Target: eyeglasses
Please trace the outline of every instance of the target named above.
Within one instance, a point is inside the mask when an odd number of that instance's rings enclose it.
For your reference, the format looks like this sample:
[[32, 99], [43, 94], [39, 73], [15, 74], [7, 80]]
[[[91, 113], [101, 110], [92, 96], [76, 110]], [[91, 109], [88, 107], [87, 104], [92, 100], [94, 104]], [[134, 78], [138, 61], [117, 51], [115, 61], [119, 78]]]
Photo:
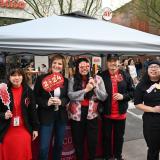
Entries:
[[79, 65], [79, 68], [82, 69], [89, 69], [90, 68], [90, 64], [89, 64], [85, 62], [81, 62]]
[[147, 68], [152, 69], [159, 69], [160, 67], [160, 66], [156, 65], [152, 65]]
[[89, 69], [90, 67], [90, 65], [86, 65], [82, 66], [79, 66], [80, 69]]

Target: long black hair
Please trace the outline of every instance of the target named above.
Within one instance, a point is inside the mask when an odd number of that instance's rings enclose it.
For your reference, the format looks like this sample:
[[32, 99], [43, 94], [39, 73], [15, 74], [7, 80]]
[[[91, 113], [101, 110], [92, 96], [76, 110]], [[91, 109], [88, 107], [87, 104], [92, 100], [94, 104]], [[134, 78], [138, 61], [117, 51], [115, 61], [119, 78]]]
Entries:
[[[75, 71], [74, 80], [73, 90], [76, 91], [84, 89], [82, 87], [82, 79], [83, 81], [82, 76], [79, 71], [79, 64], [82, 62], [90, 63], [88, 59], [86, 58], [79, 58], [76, 62], [76, 67]], [[89, 92], [85, 94], [85, 98], [90, 99], [93, 95], [94, 94], [93, 90], [91, 91], [89, 91]], [[86, 81], [87, 79], [86, 83], [88, 83], [90, 76], [90, 71], [86, 76]]]

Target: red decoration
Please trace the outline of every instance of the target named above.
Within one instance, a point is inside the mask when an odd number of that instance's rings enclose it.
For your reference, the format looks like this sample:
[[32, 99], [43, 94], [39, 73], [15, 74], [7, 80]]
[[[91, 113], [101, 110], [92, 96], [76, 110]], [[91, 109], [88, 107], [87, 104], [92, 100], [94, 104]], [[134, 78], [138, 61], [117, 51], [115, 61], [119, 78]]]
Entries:
[[118, 74], [117, 81], [119, 82], [123, 81], [123, 78], [121, 74]]
[[63, 77], [60, 73], [56, 72], [57, 73], [54, 73], [45, 77], [42, 81], [42, 85], [43, 89], [47, 91], [48, 92], [50, 92], [54, 90], [59, 87], [62, 87], [64, 82], [64, 78]]
[[9, 96], [7, 84], [3, 83], [1, 83], [0, 86], [0, 96], [2, 100], [2, 103], [7, 106], [10, 111], [9, 103], [10, 105], [10, 96]]

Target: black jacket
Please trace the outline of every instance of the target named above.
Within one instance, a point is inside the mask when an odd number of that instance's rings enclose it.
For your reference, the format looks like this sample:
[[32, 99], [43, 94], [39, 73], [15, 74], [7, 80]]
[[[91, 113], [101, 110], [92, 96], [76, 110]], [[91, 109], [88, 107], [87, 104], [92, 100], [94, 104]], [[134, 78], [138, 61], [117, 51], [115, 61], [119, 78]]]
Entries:
[[[42, 124], [49, 124], [53, 123], [55, 119], [55, 115], [54, 106], [47, 106], [49, 98], [51, 97], [49, 93], [44, 90], [42, 86], [42, 81], [45, 77], [50, 74], [45, 74], [47, 75], [42, 75], [37, 78], [36, 83], [34, 89], [35, 96], [36, 98], [36, 102], [38, 105], [38, 113], [41, 125]], [[58, 119], [62, 122], [67, 122], [68, 118], [66, 107], [69, 101], [69, 99], [67, 95], [68, 89], [68, 81], [65, 77], [64, 79], [64, 84], [60, 89], [60, 97], [62, 104], [63, 105], [59, 106], [59, 110], [57, 111], [59, 115], [58, 114]], [[54, 91], [52, 91], [51, 94], [54, 95]]]
[[[38, 131], [39, 127], [39, 123], [38, 119], [36, 106], [35, 99], [33, 93], [33, 91], [26, 85], [24, 85], [23, 88], [22, 96], [21, 101], [22, 113], [24, 120], [25, 127], [27, 128], [30, 133], [32, 133], [32, 131]], [[8, 129], [10, 125], [11, 119], [6, 120], [5, 117], [5, 113], [7, 110], [7, 106], [6, 106], [3, 104], [1, 98], [0, 101], [0, 142], [2, 141], [4, 136]], [[12, 112], [13, 110], [13, 106], [14, 104], [13, 95], [10, 87], [8, 90], [8, 91], [10, 95], [10, 101], [11, 99], [10, 108]]]
[[[120, 82], [118, 82], [118, 92], [122, 94], [124, 98], [123, 100], [119, 101], [118, 100], [119, 113], [122, 114], [126, 113], [126, 112], [128, 108], [128, 101], [132, 99], [133, 98], [134, 90], [133, 86], [133, 82], [131, 78], [128, 73], [125, 72], [121, 70], [119, 71], [123, 78], [124, 79]], [[108, 94], [108, 95], [107, 99], [103, 102], [101, 102], [102, 107], [104, 107], [103, 110], [103, 114], [108, 115], [112, 114], [111, 113], [111, 109], [112, 95], [112, 83], [110, 77], [109, 71], [107, 70], [105, 71], [103, 71], [100, 76], [101, 76], [103, 80], [105, 85], [106, 91]]]

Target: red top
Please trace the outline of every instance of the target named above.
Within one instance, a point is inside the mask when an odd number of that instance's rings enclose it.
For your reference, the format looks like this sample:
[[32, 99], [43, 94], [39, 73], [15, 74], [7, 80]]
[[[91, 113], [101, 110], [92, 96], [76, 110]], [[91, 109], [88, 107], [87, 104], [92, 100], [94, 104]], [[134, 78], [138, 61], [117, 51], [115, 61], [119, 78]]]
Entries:
[[[90, 106], [89, 105], [89, 99], [83, 99], [85, 100], [81, 101], [81, 106], [86, 107]], [[82, 88], [85, 89], [87, 82], [87, 78], [88, 77], [84, 76], [82, 78]]]
[[[21, 103], [21, 99], [23, 90], [23, 87], [21, 86], [17, 88], [12, 88], [13, 97], [14, 101], [13, 112], [12, 110], [13, 116], [11, 119], [11, 122], [6, 134], [5, 134], [2, 145], [2, 160], [30, 160], [32, 159], [31, 142], [31, 136], [29, 132], [25, 127], [23, 119]], [[19, 126], [13, 126], [13, 120], [18, 116], [19, 118]]]
[[[126, 113], [124, 114], [119, 114], [118, 101], [113, 99], [113, 98], [112, 99], [111, 106], [112, 104], [111, 111], [111, 115], [105, 115], [106, 118], [121, 120], [126, 118]], [[111, 83], [112, 81], [112, 98], [114, 94], [117, 93], [118, 93], [118, 81], [119, 73], [118, 70], [115, 74], [111, 74], [110, 72]]]
[[[20, 125], [23, 126], [24, 124], [22, 113], [21, 104], [21, 98], [23, 89], [22, 85], [18, 88], [16, 88], [12, 87], [12, 90], [14, 102], [13, 112], [11, 113], [13, 113], [13, 117], [17, 117], [17, 115], [20, 119]], [[12, 118], [11, 120], [11, 124], [13, 127], [13, 119], [15, 118]]]

